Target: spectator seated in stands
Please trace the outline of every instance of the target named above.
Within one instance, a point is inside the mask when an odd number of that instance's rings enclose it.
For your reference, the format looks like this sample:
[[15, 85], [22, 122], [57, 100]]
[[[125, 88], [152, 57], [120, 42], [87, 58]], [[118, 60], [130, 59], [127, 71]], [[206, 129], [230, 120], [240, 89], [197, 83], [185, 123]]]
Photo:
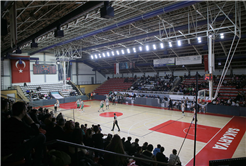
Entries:
[[[160, 150], [161, 151], [156, 154], [156, 160], [160, 162], [168, 163], [168, 159], [164, 154], [164, 149], [165, 151], [164, 147], [161, 147]], [[158, 166], [161, 166], [161, 164], [158, 164]]]
[[[44, 146], [45, 140], [46, 138], [44, 134], [39, 133], [39, 130], [37, 126], [34, 122], [27, 114], [27, 108], [25, 103], [23, 102], [18, 102], [14, 103], [12, 108], [13, 116], [2, 124], [2, 156], [6, 156], [4, 158], [5, 161], [2, 160], [2, 162], [8, 162], [19, 161], [25, 158], [26, 164], [29, 165], [40, 165], [42, 160]], [[35, 156], [32, 164], [31, 156], [31, 152], [34, 147], [35, 149]], [[26, 123], [22, 122], [24, 118]]]
[[29, 94], [30, 92], [30, 90], [26, 90], [26, 93]]
[[124, 79], [124, 83], [127, 82], [128, 84], [128, 77]]
[[40, 86], [35, 89], [38, 91], [42, 90], [41, 89], [41, 87]]
[[76, 93], [74, 92], [70, 92], [70, 96], [76, 96]]

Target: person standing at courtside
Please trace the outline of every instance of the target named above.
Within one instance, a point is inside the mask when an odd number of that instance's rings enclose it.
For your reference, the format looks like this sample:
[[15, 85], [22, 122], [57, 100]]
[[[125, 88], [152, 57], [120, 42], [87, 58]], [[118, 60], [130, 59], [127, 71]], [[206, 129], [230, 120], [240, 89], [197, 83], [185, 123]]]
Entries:
[[118, 128], [118, 131], [120, 131], [120, 127], [119, 129], [117, 118], [116, 113], [114, 113], [114, 118], [113, 127], [111, 131], [114, 131], [115, 124]]

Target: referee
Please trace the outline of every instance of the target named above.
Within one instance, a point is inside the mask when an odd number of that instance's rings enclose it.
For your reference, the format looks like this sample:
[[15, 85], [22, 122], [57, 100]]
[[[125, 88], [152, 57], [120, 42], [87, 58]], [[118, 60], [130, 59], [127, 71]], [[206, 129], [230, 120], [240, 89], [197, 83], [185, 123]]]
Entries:
[[116, 113], [114, 113], [114, 118], [113, 127], [111, 131], [114, 131], [115, 124], [118, 128], [118, 131], [120, 131], [120, 127], [119, 129], [117, 118]]

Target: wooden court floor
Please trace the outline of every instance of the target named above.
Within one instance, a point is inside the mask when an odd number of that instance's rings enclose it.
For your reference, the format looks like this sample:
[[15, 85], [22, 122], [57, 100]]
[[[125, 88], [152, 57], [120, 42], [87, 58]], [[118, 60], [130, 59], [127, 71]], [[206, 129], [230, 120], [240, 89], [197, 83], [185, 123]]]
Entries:
[[[102, 129], [102, 134], [116, 134], [126, 138], [131, 135], [132, 139], [132, 143], [138, 137], [140, 146], [145, 142], [151, 143], [155, 147], [159, 144], [165, 148], [164, 153], [168, 158], [174, 148], [179, 151], [187, 133], [187, 137], [179, 154], [182, 165], [193, 165], [194, 141], [194, 124], [190, 124], [193, 118], [193, 113], [188, 111], [185, 112], [185, 116], [182, 115], [181, 111], [175, 110], [167, 110], [163, 108], [157, 108], [142, 106], [138, 106], [130, 104], [120, 104], [112, 105], [111, 102], [108, 110], [104, 107], [105, 112], [98, 112], [100, 101], [94, 100], [84, 101], [85, 107], [84, 112], [76, 110], [76, 103], [69, 103], [61, 104], [61, 111], [66, 119], [73, 119], [75, 116], [75, 120], [81, 124], [87, 124], [89, 128], [93, 124], [100, 124]], [[234, 158], [241, 157], [246, 157], [246, 136], [245, 132], [246, 128], [246, 117], [237, 117], [220, 115], [199, 113], [198, 116], [197, 137], [196, 150], [196, 165], [207, 166], [209, 165], [209, 160], [216, 159]], [[118, 123], [121, 131], [119, 133], [117, 127], [112, 132], [113, 119], [112, 114], [116, 112], [118, 115]]]

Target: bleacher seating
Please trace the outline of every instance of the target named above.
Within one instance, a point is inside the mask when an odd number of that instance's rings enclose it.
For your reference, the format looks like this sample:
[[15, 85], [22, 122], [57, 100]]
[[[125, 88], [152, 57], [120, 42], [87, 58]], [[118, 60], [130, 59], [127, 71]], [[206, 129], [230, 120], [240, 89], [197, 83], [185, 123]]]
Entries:
[[[60, 92], [62, 96], [66, 97], [69, 96], [70, 96], [70, 92], [75, 92], [76, 96], [77, 94], [76, 90], [74, 90], [72, 86], [67, 84], [66, 86], [70, 89], [73, 89], [70, 91], [62, 91], [63, 87], [63, 83], [57, 83], [55, 84], [37, 84], [33, 85], [35, 84], [24, 86], [20, 86], [20, 87], [27, 98], [29, 98], [29, 96], [26, 92], [27, 90], [31, 90], [42, 94], [45, 95], [45, 94], [48, 95], [50, 91], [51, 92]], [[38, 87], [40, 86], [42, 88], [38, 91], [35, 89]]]
[[132, 82], [126, 82], [124, 83], [125, 78], [112, 78], [106, 81], [100, 86], [95, 90], [93, 91], [99, 95], [103, 95], [107, 94], [111, 91], [118, 91], [127, 90], [132, 84]]
[[[230, 98], [231, 96], [231, 98], [235, 98], [238, 94], [239, 92], [246, 91], [246, 87], [240, 89], [236, 89], [236, 86], [228, 86], [230, 85], [226, 86], [222, 85], [221, 86], [219, 93], [220, 98], [225, 100], [226, 98], [226, 100]], [[193, 82], [195, 85], [196, 81], [195, 77], [191, 77], [190, 79], [186, 79], [182, 82], [184, 85], [188, 85], [188, 86], [192, 84]], [[198, 84], [204, 83], [208, 82], [206, 80], [205, 82], [203, 78], [199, 78], [198, 80]], [[214, 83], [213, 86], [213, 92], [217, 92], [216, 91], [218, 85]], [[224, 79], [224, 80], [231, 81], [232, 79], [232, 77], [226, 76]], [[207, 88], [201, 88], [204, 89], [209, 89]]]

